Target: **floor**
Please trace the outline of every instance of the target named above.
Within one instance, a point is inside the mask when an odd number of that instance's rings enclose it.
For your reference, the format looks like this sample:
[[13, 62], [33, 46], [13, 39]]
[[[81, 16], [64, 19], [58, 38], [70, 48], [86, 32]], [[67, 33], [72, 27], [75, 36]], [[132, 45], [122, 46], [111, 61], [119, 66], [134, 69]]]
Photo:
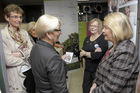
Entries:
[[82, 88], [83, 74], [83, 68], [82, 67], [77, 69], [69, 71], [68, 72], [68, 77], [67, 84], [69, 91], [69, 93], [82, 93]]
[[[82, 68], [80, 68], [73, 70], [68, 71], [68, 77], [67, 84], [69, 91], [69, 93], [82, 93], [82, 88], [83, 74], [84, 68], [80, 67]], [[139, 73], [138, 80], [138, 85], [136, 91], [137, 89], [136, 93], [140, 93], [140, 75]]]
[[[73, 70], [68, 71], [67, 76], [68, 74], [67, 84], [69, 91], [69, 93], [82, 93], [82, 88], [83, 74], [84, 69], [85, 68], [81, 67], [80, 68]], [[135, 92], [138, 93], [140, 93], [140, 78], [140, 74], [139, 77], [139, 83], [138, 81], [139, 87], [138, 86], [137, 90], [139, 90], [139, 91]], [[0, 92], [1, 93], [1, 90]]]

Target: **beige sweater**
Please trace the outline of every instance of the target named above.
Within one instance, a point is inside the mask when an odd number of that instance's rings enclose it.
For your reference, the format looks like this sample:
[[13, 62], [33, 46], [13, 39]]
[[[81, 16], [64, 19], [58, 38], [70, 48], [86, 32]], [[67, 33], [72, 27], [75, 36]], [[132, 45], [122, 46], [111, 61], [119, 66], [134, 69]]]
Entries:
[[27, 32], [25, 30], [21, 29], [20, 30], [24, 40], [27, 41], [27, 48], [24, 48], [24, 50], [22, 52], [24, 56], [25, 57], [16, 57], [12, 55], [12, 52], [20, 50], [18, 49], [19, 45], [16, 41], [12, 39], [8, 31], [8, 26], [5, 27], [5, 28], [1, 30], [2, 37], [3, 43], [4, 52], [6, 61], [7, 74], [8, 78], [9, 85], [10, 91], [10, 93], [20, 93], [25, 91], [25, 87], [23, 86], [23, 82], [25, 78], [25, 77], [21, 72], [20, 74], [21, 67], [24, 63], [25, 64], [26, 61], [25, 60], [29, 57], [31, 49], [32, 49], [32, 44], [29, 37]]

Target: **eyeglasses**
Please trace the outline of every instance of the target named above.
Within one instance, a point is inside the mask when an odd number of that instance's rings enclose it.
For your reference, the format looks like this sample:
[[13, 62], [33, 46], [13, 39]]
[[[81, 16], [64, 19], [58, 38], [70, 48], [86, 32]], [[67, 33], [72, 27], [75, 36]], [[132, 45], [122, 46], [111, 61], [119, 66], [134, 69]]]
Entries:
[[56, 29], [53, 31], [61, 32], [61, 29]]
[[90, 27], [99, 27], [96, 25], [90, 25]]
[[19, 19], [23, 19], [23, 17], [21, 16], [8, 16], [15, 19], [21, 18]]

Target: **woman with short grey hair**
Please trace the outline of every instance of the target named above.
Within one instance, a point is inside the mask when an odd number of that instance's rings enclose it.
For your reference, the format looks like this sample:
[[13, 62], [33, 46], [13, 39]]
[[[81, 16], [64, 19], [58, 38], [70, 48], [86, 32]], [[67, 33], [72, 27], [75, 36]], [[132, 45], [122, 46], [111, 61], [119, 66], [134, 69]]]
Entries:
[[36, 93], [68, 93], [68, 91], [66, 81], [66, 76], [65, 61], [63, 60], [65, 56], [61, 57], [57, 51], [55, 50], [54, 46], [55, 44], [58, 40], [61, 33], [61, 28], [60, 30], [61, 25], [60, 21], [57, 17], [50, 15], [44, 14], [46, 15], [43, 15], [38, 19], [36, 23], [35, 28], [36, 35], [37, 35], [39, 39], [35, 45], [33, 47], [30, 58], [31, 64], [32, 69], [36, 85]]

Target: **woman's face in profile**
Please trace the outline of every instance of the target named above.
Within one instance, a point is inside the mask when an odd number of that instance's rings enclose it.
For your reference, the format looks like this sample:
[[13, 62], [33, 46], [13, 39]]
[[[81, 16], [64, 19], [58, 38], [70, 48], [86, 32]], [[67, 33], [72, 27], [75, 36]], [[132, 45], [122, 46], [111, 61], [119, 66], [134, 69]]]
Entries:
[[102, 31], [104, 36], [105, 36], [105, 40], [113, 42], [113, 38], [112, 31], [109, 27], [105, 26], [104, 27]]
[[60, 26], [52, 32], [52, 39], [53, 43], [57, 43], [55, 42], [59, 41], [59, 38], [61, 34], [61, 31]]
[[33, 36], [31, 37], [37, 38], [37, 36], [35, 32], [35, 29], [32, 29], [28, 32]]
[[98, 33], [98, 23], [99, 22], [95, 21], [94, 22], [90, 24], [90, 30], [91, 34], [95, 34]]

